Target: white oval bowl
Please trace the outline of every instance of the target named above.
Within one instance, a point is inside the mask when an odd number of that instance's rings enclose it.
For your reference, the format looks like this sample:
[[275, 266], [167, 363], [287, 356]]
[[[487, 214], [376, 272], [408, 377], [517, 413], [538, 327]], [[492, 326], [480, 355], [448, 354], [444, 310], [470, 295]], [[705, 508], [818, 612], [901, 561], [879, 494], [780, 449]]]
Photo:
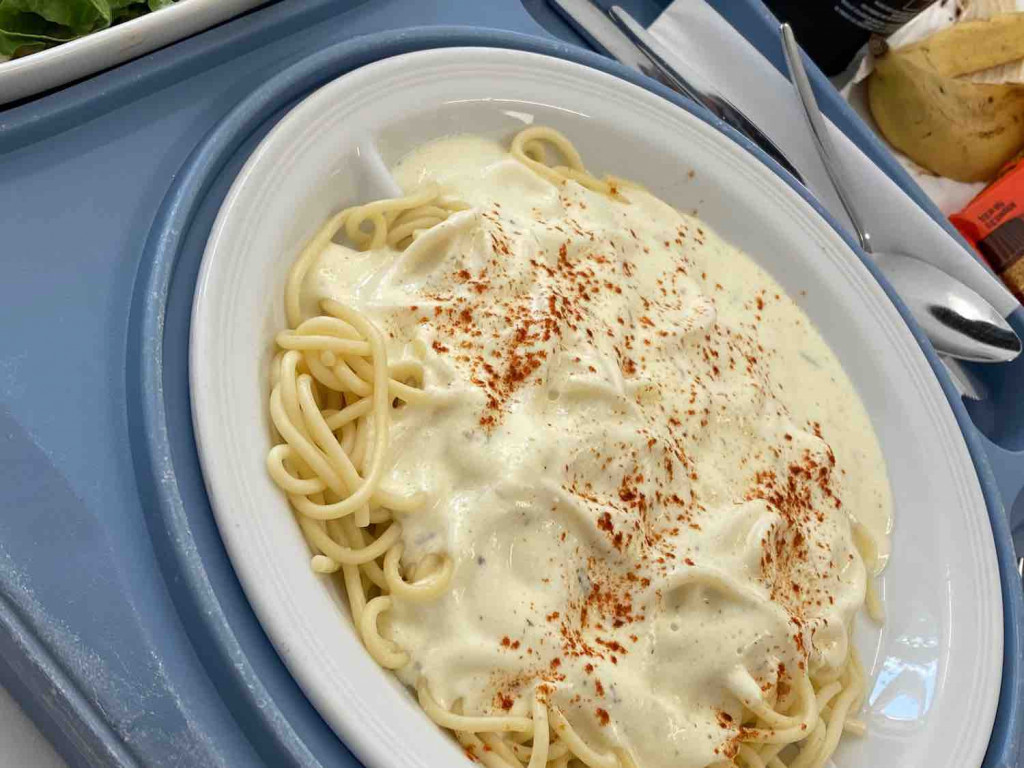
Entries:
[[401, 55], [351, 72], [312, 94], [289, 113], [259, 145], [233, 184], [208, 241], [195, 293], [190, 340], [190, 371], [193, 418], [204, 476], [221, 535], [249, 600], [281, 657], [319, 712], [358, 757], [371, 768], [459, 765], [467, 758], [421, 711], [411, 695], [366, 654], [348, 616], [345, 600], [329, 579], [310, 570], [309, 553], [285, 500], [266, 473], [268, 369], [275, 332], [285, 326], [282, 292], [286, 273], [300, 249], [332, 212], [396, 192], [386, 169], [415, 146], [446, 134], [469, 132], [505, 139], [531, 121], [556, 126], [572, 138], [591, 170], [635, 179], [681, 210], [691, 210], [768, 270], [809, 315], [846, 369], [870, 414], [888, 465], [895, 506], [894, 552], [882, 584], [889, 619], [881, 631], [862, 620], [856, 637], [871, 676], [866, 739], [845, 738], [833, 761], [843, 768], [891, 765], [965, 768], [980, 765], [991, 731], [999, 689], [1002, 658], [1002, 608], [992, 535], [978, 479], [952, 411], [918, 344], [879, 284], [835, 230], [779, 176], [709, 124], [651, 93], [606, 74], [556, 58], [502, 49], [449, 48]]

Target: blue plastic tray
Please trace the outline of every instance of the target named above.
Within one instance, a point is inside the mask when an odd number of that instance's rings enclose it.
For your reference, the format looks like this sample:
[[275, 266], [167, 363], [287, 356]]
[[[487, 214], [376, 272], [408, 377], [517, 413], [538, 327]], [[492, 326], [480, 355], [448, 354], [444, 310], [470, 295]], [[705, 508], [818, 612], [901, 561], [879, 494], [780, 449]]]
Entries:
[[[348, 766], [356, 763], [298, 690], [260, 629], [235, 578], [210, 515], [192, 439], [186, 368], [188, 318], [196, 269], [213, 217], [239, 166], [262, 136], [295, 101], [338, 74], [387, 55], [438, 45], [500, 45], [552, 53], [638, 79], [578, 46], [579, 40], [538, 0], [497, 2], [392, 0], [361, 4], [352, 0], [285, 0], [56, 94], [0, 112], [0, 209], [3, 213], [0, 360], [0, 564], [0, 675], [73, 766]], [[999, 712], [985, 766], [1018, 764], [1022, 687], [1020, 649], [1022, 598], [1000, 493], [1024, 515], [1024, 407], [1024, 364], [985, 371], [995, 398], [971, 414], [990, 437], [980, 434], [944, 379], [983, 482], [998, 545], [1006, 612], [1006, 656]], [[713, 5], [778, 64], [781, 59], [770, 20], [755, 0], [719, 0]], [[899, 183], [910, 184], [883, 148], [822, 88], [829, 114]], [[651, 22], [661, 2], [624, 2], [642, 21]], [[461, 23], [460, 28], [411, 27]], [[1024, 311], [1013, 320], [1024, 331]]]

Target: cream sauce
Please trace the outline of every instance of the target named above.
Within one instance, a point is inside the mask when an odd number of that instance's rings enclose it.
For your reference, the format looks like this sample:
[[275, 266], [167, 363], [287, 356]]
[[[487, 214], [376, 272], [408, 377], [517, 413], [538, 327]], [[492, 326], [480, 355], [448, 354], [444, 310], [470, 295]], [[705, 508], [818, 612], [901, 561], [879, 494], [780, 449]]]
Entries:
[[404, 251], [360, 253], [336, 244], [324, 251], [303, 285], [307, 306], [326, 296], [357, 306], [389, 333], [389, 360], [417, 357], [425, 366], [424, 390], [436, 396], [436, 405], [399, 408], [392, 426], [386, 485], [428, 490], [432, 502], [421, 512], [400, 516], [407, 564], [431, 553], [448, 553], [456, 563], [451, 588], [437, 600], [416, 605], [397, 598], [381, 629], [411, 655], [399, 676], [410, 684], [425, 675], [434, 696], [448, 708], [460, 700], [466, 713], [529, 714], [532, 687], [542, 681], [575, 728], [597, 748], [624, 746], [644, 768], [703, 766], [721, 759], [735, 735], [742, 708], [723, 682], [739, 664], [769, 690], [806, 664], [813, 673], [838, 668], [846, 658], [852, 619], [864, 602], [866, 572], [851, 535], [851, 517], [867, 526], [885, 556], [891, 503], [884, 462], [865, 410], [840, 365], [806, 316], [767, 273], [693, 217], [678, 212], [642, 190], [624, 186], [617, 201], [570, 182], [558, 187], [537, 176], [492, 141], [463, 135], [426, 144], [399, 163], [394, 176], [407, 192], [431, 181], [473, 206], [426, 232]]

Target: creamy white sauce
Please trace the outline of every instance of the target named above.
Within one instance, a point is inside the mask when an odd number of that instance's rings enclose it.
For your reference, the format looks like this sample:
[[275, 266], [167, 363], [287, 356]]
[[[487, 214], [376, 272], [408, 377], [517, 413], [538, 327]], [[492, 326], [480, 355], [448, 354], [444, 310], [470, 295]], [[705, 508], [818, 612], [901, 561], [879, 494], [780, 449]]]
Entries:
[[432, 181], [473, 206], [425, 233], [404, 251], [359, 252], [332, 244], [306, 278], [305, 302], [328, 296], [360, 308], [389, 333], [389, 360], [417, 357], [425, 366], [424, 390], [437, 395], [438, 405], [401, 408], [392, 425], [387, 486], [428, 490], [432, 502], [423, 511], [400, 517], [408, 564], [430, 553], [448, 553], [456, 562], [451, 588], [435, 602], [412, 604], [396, 598], [380, 627], [411, 656], [400, 677], [411, 684], [424, 674], [435, 697], [448, 708], [461, 699], [464, 712], [528, 714], [533, 684], [543, 680], [574, 727], [595, 747], [624, 746], [644, 768], [703, 766], [720, 759], [743, 711], [723, 682], [741, 664], [764, 686], [773, 686], [806, 663], [812, 671], [843, 665], [853, 616], [863, 604], [866, 572], [852, 540], [850, 516], [864, 523], [886, 555], [891, 499], [882, 455], [862, 405], [836, 359], [801, 310], [762, 269], [699, 222], [632, 186], [619, 190], [626, 203], [593, 193], [573, 182], [557, 187], [522, 166], [493, 141], [462, 136], [427, 144], [400, 162], [394, 175], [406, 191]]

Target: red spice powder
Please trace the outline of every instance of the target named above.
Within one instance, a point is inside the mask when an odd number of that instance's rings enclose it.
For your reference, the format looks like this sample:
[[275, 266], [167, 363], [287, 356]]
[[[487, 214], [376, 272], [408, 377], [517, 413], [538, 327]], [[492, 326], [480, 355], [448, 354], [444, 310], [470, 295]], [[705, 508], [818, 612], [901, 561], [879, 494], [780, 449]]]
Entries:
[[[703, 530], [698, 522], [707, 511], [698, 499], [700, 479], [685, 449], [720, 416], [706, 393], [719, 379], [744, 373], [766, 392], [768, 385], [762, 368], [767, 354], [757, 340], [757, 321], [728, 329], [714, 321], [714, 296], [694, 311], [689, 273], [697, 272], [684, 244], [695, 236], [680, 229], [674, 240], [679, 260], [655, 281], [659, 288], [642, 297], [643, 314], [613, 308], [637, 270], [617, 248], [613, 259], [608, 246], [571, 219], [552, 228], [575, 238], [561, 242], [555, 252], [537, 254], [513, 280], [506, 268], [514, 249], [506, 223], [496, 210], [483, 213], [493, 257], [483, 266], [455, 270], [452, 291], [428, 296], [434, 304], [435, 353], [447, 353], [486, 396], [477, 422], [486, 433], [497, 429], [524, 387], [543, 385], [549, 364], [578, 349], [575, 372], [602, 376], [583, 351], [589, 345], [614, 354], [622, 376], [643, 387], [660, 359], [654, 352], [684, 340], [696, 352], [698, 372], [676, 400], [682, 407], [665, 397], [655, 424], [625, 443], [627, 454], [595, 455], [595, 463], [613, 479], [602, 491], [570, 475], [564, 489], [591, 510], [593, 523], [615, 550], [608, 558], [636, 558], [634, 569], [623, 575], [590, 558], [564, 610], [546, 614], [545, 638], [554, 633], [561, 655], [528, 673], [534, 679], [557, 679], [564, 661], [585, 660], [584, 672], [594, 674], [601, 663], [615, 663], [629, 651], [608, 633], [644, 619], [645, 590], [680, 563], [695, 567], [695, 561], [673, 545], [680, 530]], [[745, 500], [763, 499], [779, 509], [789, 533], [762, 540], [761, 574], [773, 597], [798, 619], [811, 601], [821, 602], [824, 596], [802, 589], [809, 560], [806, 527], [823, 519], [822, 500], [837, 509], [841, 506], [830, 477], [835, 460], [830, 451], [826, 462], [806, 453], [779, 469], [752, 469], [760, 464], [751, 459], [752, 478]], [[765, 308], [763, 291], [747, 307], [748, 317]], [[785, 434], [785, 444], [767, 449], [779, 458], [781, 448], [793, 452], [793, 435]], [[518, 688], [503, 691], [499, 706], [517, 700]], [[502, 648], [517, 650], [521, 643], [506, 636], [499, 641]], [[696, 318], [688, 328], [675, 327], [679, 316]], [[806, 659], [802, 630], [792, 637]], [[604, 685], [595, 678], [596, 696], [604, 696]], [[609, 713], [598, 708], [598, 719], [607, 725]], [[732, 725], [732, 718], [723, 712], [720, 721]], [[541, 640], [538, 655], [551, 648]], [[780, 670], [779, 689], [787, 685]], [[521, 283], [529, 290], [508, 289]], [[810, 427], [820, 437], [820, 424]]]

